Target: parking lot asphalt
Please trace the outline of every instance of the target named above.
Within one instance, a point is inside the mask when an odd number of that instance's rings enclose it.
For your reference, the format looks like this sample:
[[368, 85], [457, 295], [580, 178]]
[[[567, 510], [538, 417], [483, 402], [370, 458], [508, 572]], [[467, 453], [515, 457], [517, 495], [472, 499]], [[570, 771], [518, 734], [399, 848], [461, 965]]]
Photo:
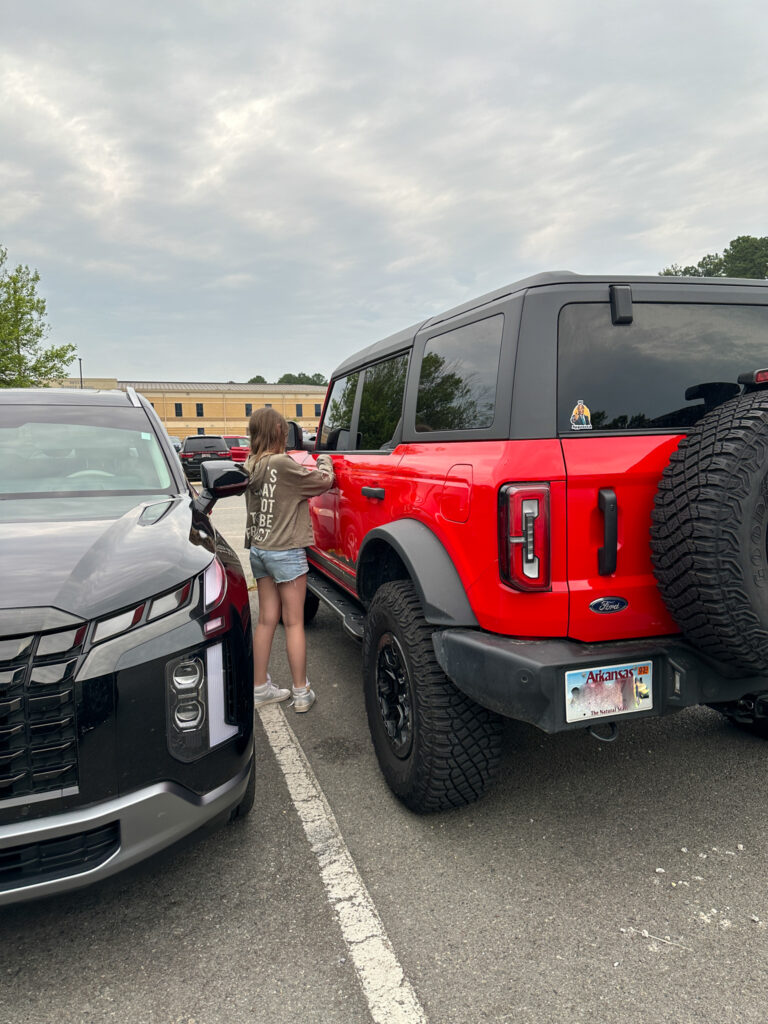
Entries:
[[[627, 724], [612, 744], [598, 743], [582, 731], [551, 737], [516, 722], [507, 725], [499, 784], [478, 805], [424, 818], [410, 813], [390, 794], [378, 770], [367, 730], [360, 679], [360, 648], [323, 607], [308, 632], [310, 676], [319, 702], [307, 716], [276, 710], [297, 740], [417, 1002], [430, 1024], [582, 1021], [761, 1022], [765, 1021], [768, 902], [766, 743], [731, 727], [708, 708]], [[257, 722], [258, 791], [254, 809], [247, 821], [226, 827], [84, 893], [4, 910], [0, 919], [0, 1023], [109, 1021], [213, 1024], [244, 1021], [368, 1023], [372, 1013], [315, 851], [261, 720]], [[230, 499], [216, 507], [212, 518], [241, 552], [243, 499]], [[281, 636], [278, 632], [272, 675], [280, 683], [288, 678]]]

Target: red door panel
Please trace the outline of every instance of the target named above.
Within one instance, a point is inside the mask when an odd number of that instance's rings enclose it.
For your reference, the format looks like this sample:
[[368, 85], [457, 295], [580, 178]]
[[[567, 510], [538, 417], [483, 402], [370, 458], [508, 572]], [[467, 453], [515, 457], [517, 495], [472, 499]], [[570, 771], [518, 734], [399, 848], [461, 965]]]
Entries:
[[397, 471], [401, 456], [400, 449], [390, 452], [330, 453], [334, 464], [335, 484], [331, 490], [310, 500], [310, 510], [315, 536], [315, 545], [310, 554], [322, 557], [340, 583], [354, 592], [357, 561], [361, 544], [367, 532], [400, 516], [404, 504], [403, 483]]
[[[456, 567], [480, 627], [507, 635], [530, 636], [566, 636], [568, 615], [565, 551], [566, 527], [563, 461], [560, 443], [555, 439], [543, 441], [492, 441], [482, 443], [402, 444], [391, 454], [372, 452], [333, 454], [337, 485], [324, 495], [311, 499], [310, 505], [316, 532], [316, 545], [309, 557], [322, 557], [340, 581], [353, 591], [359, 546], [369, 530], [404, 517], [421, 521], [438, 537]], [[524, 593], [502, 583], [499, 573], [498, 503], [500, 486], [511, 481], [548, 481], [551, 487], [553, 584], [550, 592], [536, 594]], [[364, 487], [384, 491], [381, 499], [362, 493]]]

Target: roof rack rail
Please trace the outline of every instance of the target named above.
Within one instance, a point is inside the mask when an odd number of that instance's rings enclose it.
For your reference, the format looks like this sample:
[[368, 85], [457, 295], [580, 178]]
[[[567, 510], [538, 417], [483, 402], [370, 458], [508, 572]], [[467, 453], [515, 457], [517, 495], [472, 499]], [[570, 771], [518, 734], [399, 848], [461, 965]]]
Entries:
[[140, 401], [133, 387], [127, 386], [126, 390], [129, 400], [134, 407], [140, 407], [141, 405]]

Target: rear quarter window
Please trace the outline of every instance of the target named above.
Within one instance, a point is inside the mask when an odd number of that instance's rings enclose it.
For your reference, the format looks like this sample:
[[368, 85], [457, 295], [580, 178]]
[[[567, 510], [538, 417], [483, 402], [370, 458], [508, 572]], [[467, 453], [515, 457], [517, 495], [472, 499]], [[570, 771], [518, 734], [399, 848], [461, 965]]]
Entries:
[[634, 303], [631, 324], [613, 325], [609, 303], [573, 303], [562, 308], [558, 328], [558, 432], [586, 437], [595, 431], [685, 431], [713, 408], [739, 393], [738, 374], [768, 365], [768, 306], [754, 305]]
[[430, 338], [426, 343], [420, 369], [415, 427], [417, 433], [489, 428], [494, 422], [496, 393], [504, 318], [499, 314]]

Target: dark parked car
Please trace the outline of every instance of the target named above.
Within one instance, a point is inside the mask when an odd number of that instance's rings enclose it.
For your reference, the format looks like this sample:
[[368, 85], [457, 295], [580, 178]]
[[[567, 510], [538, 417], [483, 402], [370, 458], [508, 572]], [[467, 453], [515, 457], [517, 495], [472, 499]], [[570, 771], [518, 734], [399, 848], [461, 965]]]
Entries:
[[134, 391], [0, 390], [0, 740], [0, 905], [72, 889], [112, 874], [216, 820], [247, 814], [253, 802], [252, 636], [247, 587], [238, 558], [207, 517], [217, 497], [242, 493], [246, 477], [230, 462], [203, 469], [201, 494], [194, 498], [160, 422], [147, 402]]
[[229, 446], [221, 435], [194, 435], [186, 438], [179, 453], [183, 469], [187, 479], [197, 481], [201, 480], [200, 469], [202, 462], [206, 460], [218, 461], [220, 459], [232, 460]]

